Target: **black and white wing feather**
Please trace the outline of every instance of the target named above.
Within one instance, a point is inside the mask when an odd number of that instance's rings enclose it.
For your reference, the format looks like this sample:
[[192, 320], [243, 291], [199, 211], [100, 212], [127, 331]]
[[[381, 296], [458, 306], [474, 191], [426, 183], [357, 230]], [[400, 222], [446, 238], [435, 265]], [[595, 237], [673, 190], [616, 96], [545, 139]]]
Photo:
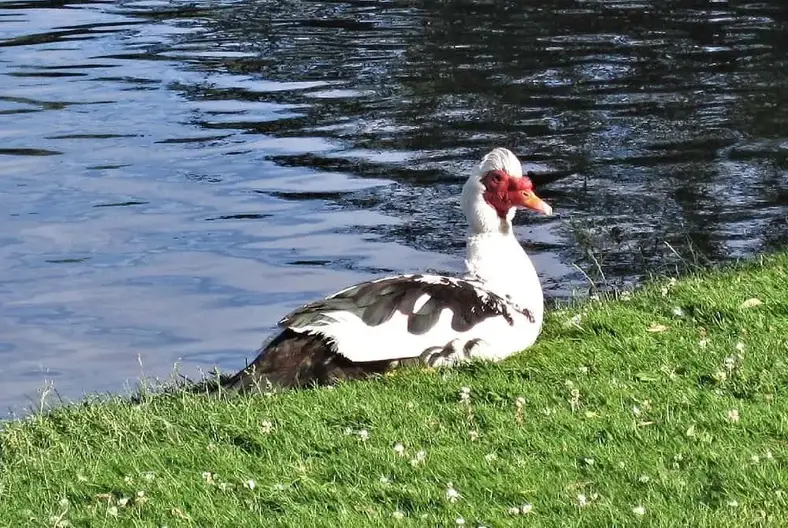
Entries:
[[486, 289], [480, 281], [431, 275], [412, 274], [390, 277], [361, 283], [340, 291], [324, 299], [307, 304], [295, 310], [278, 322], [283, 331], [264, 347], [251, 365], [234, 376], [226, 386], [230, 388], [243, 388], [263, 378], [281, 386], [301, 386], [310, 382], [321, 382], [339, 378], [356, 378], [383, 371], [433, 350], [442, 353], [456, 341], [467, 350], [483, 341], [492, 342], [513, 336], [510, 353], [516, 351], [518, 330], [514, 327], [516, 323], [534, 323], [534, 317], [528, 310], [517, 307], [508, 299]]
[[528, 312], [518, 309], [507, 299], [484, 289], [483, 284], [477, 281], [430, 275], [401, 275], [358, 284], [336, 293], [322, 300], [307, 304], [285, 316], [278, 324], [284, 328], [318, 327], [333, 324], [337, 321], [336, 312], [351, 313], [367, 326], [374, 327], [390, 323], [396, 314], [404, 315], [406, 323], [402, 331], [417, 335], [428, 333], [438, 322], [444, 310], [451, 312], [450, 327], [457, 332], [466, 332], [489, 317], [502, 317], [511, 323], [513, 311]]

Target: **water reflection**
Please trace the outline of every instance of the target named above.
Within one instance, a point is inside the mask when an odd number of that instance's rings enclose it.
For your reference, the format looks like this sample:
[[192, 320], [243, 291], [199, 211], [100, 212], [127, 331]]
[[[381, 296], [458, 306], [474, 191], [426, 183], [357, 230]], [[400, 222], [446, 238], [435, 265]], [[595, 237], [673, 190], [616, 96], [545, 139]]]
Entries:
[[[363, 203], [412, 222], [379, 233], [384, 237], [433, 251], [445, 250], [444, 237], [429, 237], [436, 224], [452, 229], [452, 240], [461, 240], [461, 222], [451, 222], [454, 201], [436, 205], [434, 197], [455, 194], [466, 163], [492, 144], [512, 144], [524, 156], [562, 170], [566, 178], [553, 178], [546, 195], [559, 203], [564, 220], [548, 227], [556, 235], [544, 250], [560, 251], [565, 260], [584, 259], [574, 242], [583, 241], [602, 254], [609, 275], [631, 279], [677, 264], [673, 248], [688, 259], [693, 252], [721, 261], [774, 246], [774, 224], [759, 223], [757, 217], [784, 213], [783, 135], [785, 82], [771, 73], [786, 64], [785, 52], [777, 43], [785, 34], [785, 11], [777, 2], [740, 5], [718, 2], [705, 9], [696, 2], [640, 3], [566, 1], [531, 5], [509, 2], [385, 2], [301, 2], [281, 4], [238, 3], [211, 19], [206, 32], [188, 37], [175, 53], [212, 77], [189, 91], [188, 97], [206, 102], [216, 99], [264, 101], [301, 108], [302, 113], [289, 119], [212, 122], [209, 127], [243, 128], [248, 133], [328, 139], [307, 153], [289, 152], [271, 156], [277, 163], [387, 177], [406, 184], [394, 201], [387, 187]], [[301, 81], [291, 89], [271, 91], [266, 83]], [[754, 136], [761, 147], [741, 166], [742, 150], [750, 151]], [[206, 48], [224, 47], [232, 57], [205, 56]]]
[[555, 218], [518, 217], [518, 234], [543, 275], [549, 296], [560, 297], [587, 286], [574, 264], [598, 280], [598, 264], [610, 282], [633, 282], [689, 261], [723, 261], [784, 246], [788, 240], [788, 153], [785, 67], [788, 12], [780, 0], [762, 2], [480, 1], [312, 1], [262, 2], [223, 0], [185, 5], [163, 1], [85, 2], [0, 2], [0, 202], [8, 213], [0, 227], [0, 384], [0, 399], [14, 405], [48, 377], [69, 397], [83, 390], [117, 390], [125, 379], [144, 373], [164, 375], [179, 357], [188, 366], [237, 368], [285, 311], [310, 298], [378, 273], [425, 269], [453, 271], [461, 265], [464, 225], [457, 203], [458, 191], [473, 162], [492, 146], [507, 145], [530, 162], [541, 193], [559, 213]]

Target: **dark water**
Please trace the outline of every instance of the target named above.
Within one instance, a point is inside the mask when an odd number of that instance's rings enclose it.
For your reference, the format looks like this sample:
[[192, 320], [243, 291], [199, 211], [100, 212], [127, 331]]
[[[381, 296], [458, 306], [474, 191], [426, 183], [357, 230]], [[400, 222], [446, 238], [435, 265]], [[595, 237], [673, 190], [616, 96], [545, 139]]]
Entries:
[[596, 259], [610, 284], [635, 283], [649, 274], [669, 271], [682, 261], [725, 261], [786, 246], [788, 235], [788, 14], [785, 2], [683, 1], [382, 1], [48, 2], [0, 1], [0, 405], [7, 408], [34, 398], [47, 379], [68, 399], [89, 391], [116, 391], [140, 375], [166, 376], [178, 361], [190, 375], [198, 368], [239, 368], [284, 312], [307, 300], [380, 273], [420, 270], [457, 271], [462, 264], [464, 223], [456, 198], [466, 174], [488, 148], [507, 145], [536, 167], [540, 192], [559, 213], [551, 219], [520, 215], [518, 234], [539, 268], [549, 297], [562, 297], [588, 288], [577, 266], [599, 281]]

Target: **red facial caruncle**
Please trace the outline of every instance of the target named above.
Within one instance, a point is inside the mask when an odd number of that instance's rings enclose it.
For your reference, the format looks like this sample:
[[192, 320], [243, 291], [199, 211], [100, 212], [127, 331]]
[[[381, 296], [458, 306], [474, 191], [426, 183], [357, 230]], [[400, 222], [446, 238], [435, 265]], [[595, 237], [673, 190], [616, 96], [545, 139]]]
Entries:
[[483, 194], [485, 201], [495, 209], [499, 217], [504, 218], [512, 207], [528, 208], [548, 215], [552, 214], [552, 208], [544, 202], [534, 193], [532, 181], [526, 175], [519, 178], [511, 176], [503, 170], [494, 170], [485, 174], [481, 181], [485, 189]]

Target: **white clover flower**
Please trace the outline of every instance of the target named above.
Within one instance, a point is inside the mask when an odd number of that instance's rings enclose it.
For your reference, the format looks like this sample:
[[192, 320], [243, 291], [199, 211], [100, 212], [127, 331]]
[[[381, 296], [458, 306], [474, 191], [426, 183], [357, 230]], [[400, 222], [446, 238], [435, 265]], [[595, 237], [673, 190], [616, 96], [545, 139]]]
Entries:
[[479, 434], [477, 431], [473, 430], [472, 429], [469, 433], [470, 440], [473, 441], [477, 440], [479, 436]]
[[633, 513], [638, 516], [642, 516], [646, 514], [646, 509], [642, 506], [638, 505], [640, 506], [633, 507], [632, 510]]
[[410, 460], [411, 465], [415, 467], [417, 465], [424, 462], [424, 461], [426, 457], [426, 451], [422, 450], [421, 450], [416, 453], [416, 454], [413, 459]]
[[456, 520], [456, 524], [459, 525], [463, 525], [465, 524], [465, 520], [461, 517], [458, 517]]
[[736, 362], [737, 358], [734, 356], [729, 356], [724, 359], [724, 366], [729, 372], [733, 370], [736, 366]]
[[447, 485], [446, 496], [447, 500], [452, 503], [456, 502], [460, 497], [459, 492], [454, 488], [452, 483], [450, 481]]
[[511, 507], [507, 509], [508, 514], [513, 515], [525, 515], [531, 513], [533, 509], [533, 504], [525, 502], [521, 507], [515, 506]]
[[728, 420], [732, 423], [738, 423], [740, 419], [739, 411], [736, 409], [732, 409], [728, 411], [727, 416]]
[[251, 490], [254, 490], [256, 486], [256, 482], [254, 480], [250, 479], [244, 482], [244, 487], [245, 487]]
[[361, 429], [358, 433], [358, 435], [361, 441], [367, 441], [369, 437], [369, 433], [367, 429]]
[[137, 491], [135, 499], [135, 503], [140, 505], [144, 504], [148, 501], [148, 497], [146, 496], [144, 491]]
[[569, 399], [570, 406], [573, 411], [577, 408], [580, 402], [581, 395], [579, 390], [573, 387], [570, 392], [570, 401]]
[[405, 517], [404, 513], [399, 510], [395, 510], [392, 514], [392, 518], [393, 518], [396, 520], [400, 520], [404, 518]]
[[396, 454], [400, 456], [404, 456], [405, 452], [405, 449], [403, 445], [404, 444], [398, 443], [393, 446], [393, 448]]
[[263, 434], [268, 434], [272, 432], [274, 427], [273, 423], [269, 420], [263, 420], [260, 424], [260, 429]]
[[577, 500], [578, 506], [582, 508], [586, 506], [588, 504], [588, 500], [585, 494], [581, 493], [577, 495]]

